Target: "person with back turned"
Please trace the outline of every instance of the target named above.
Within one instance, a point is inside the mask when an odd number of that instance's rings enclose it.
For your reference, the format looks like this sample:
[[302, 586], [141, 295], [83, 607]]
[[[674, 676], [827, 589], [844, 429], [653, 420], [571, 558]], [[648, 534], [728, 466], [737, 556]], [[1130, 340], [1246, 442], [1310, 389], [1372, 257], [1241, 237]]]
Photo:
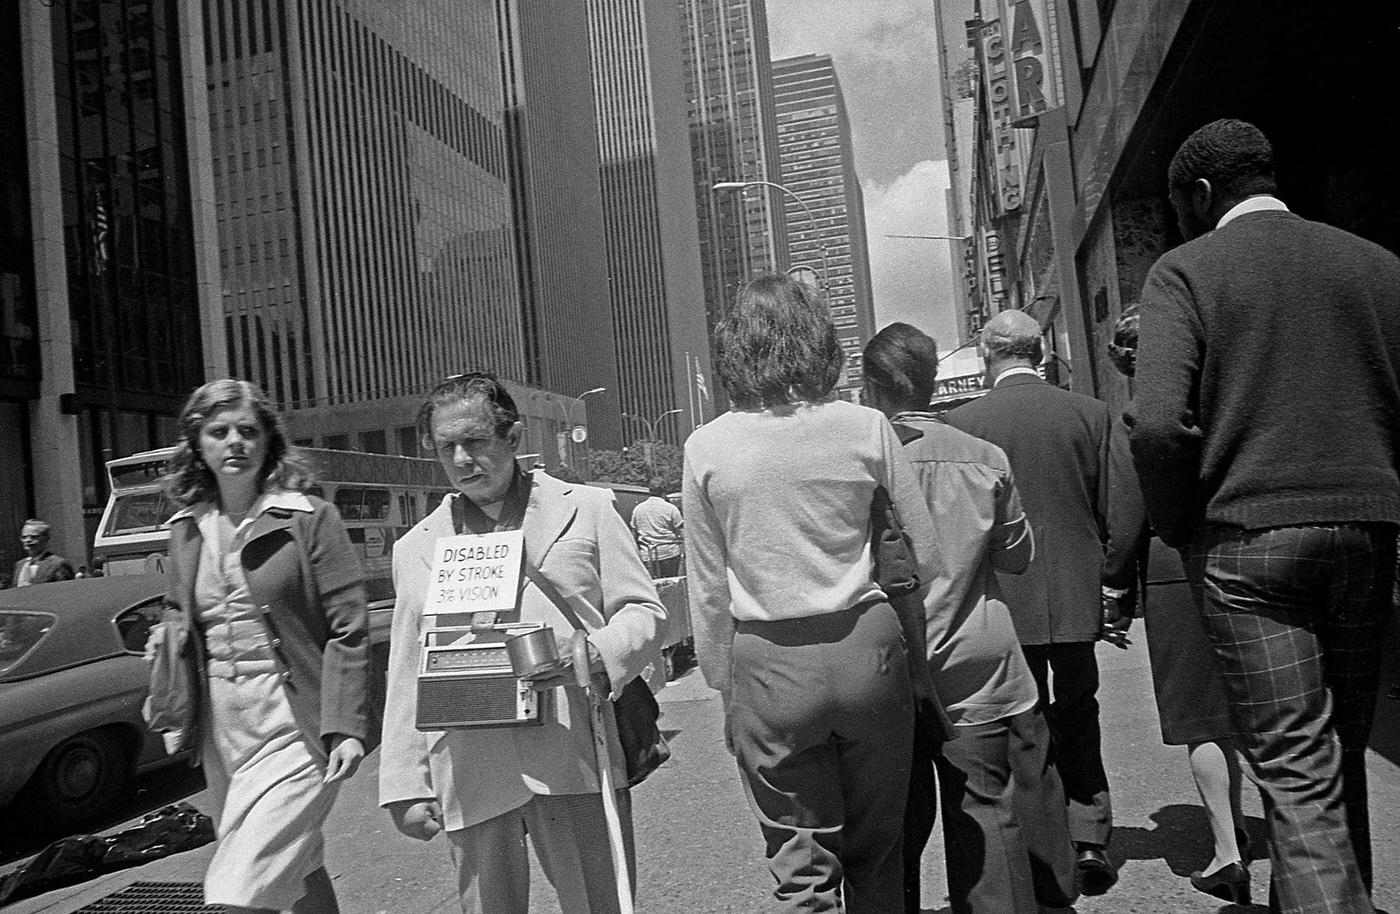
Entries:
[[1113, 424], [1106, 403], [1050, 385], [1034, 371], [1044, 355], [1040, 327], [1031, 316], [1015, 310], [998, 313], [982, 329], [979, 345], [993, 387], [986, 395], [946, 414], [948, 424], [1000, 446], [1010, 461], [1039, 552], [1025, 574], [998, 577], [1046, 712], [1068, 807], [1069, 825], [1084, 895], [1102, 894], [1117, 880], [1106, 852], [1112, 829], [1111, 799], [1101, 753], [1096, 642], [1102, 635], [1101, 578], [1107, 532], [1110, 450]]
[[1033, 676], [1021, 649], [995, 573], [1021, 574], [1031, 563], [1036, 548], [1009, 463], [1001, 448], [951, 427], [926, 410], [935, 386], [938, 365], [936, 341], [908, 324], [894, 323], [881, 330], [864, 349], [864, 401], [890, 417], [927, 501], [943, 552], [943, 572], [925, 592], [927, 662], [934, 683], [958, 735], [940, 747], [925, 745], [918, 733], [905, 822], [905, 911], [918, 914], [920, 906], [920, 858], [941, 805], [949, 899], [953, 914], [1035, 914], [1039, 906], [1064, 907], [1074, 903], [1075, 855], [1070, 841], [1061, 779], [1050, 757], [1050, 737]]
[[1186, 573], [1222, 671], [1239, 744], [1269, 812], [1274, 910], [1286, 912], [1370, 912], [1371, 857], [1364, 755], [1375, 707], [1380, 655], [1395, 570], [1396, 524], [1400, 522], [1400, 260], [1387, 250], [1339, 229], [1300, 218], [1276, 196], [1272, 148], [1261, 130], [1240, 120], [1219, 120], [1198, 129], [1179, 147], [1168, 169], [1169, 193], [1185, 243], [1162, 256], [1150, 271], [1143, 291], [1132, 446], [1151, 524], [1164, 543], [1186, 549]]

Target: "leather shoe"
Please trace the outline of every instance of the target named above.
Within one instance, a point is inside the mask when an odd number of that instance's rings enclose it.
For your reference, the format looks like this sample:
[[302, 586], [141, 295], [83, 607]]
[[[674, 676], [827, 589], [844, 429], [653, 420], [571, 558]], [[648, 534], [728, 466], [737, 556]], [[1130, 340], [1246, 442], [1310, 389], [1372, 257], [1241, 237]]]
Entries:
[[1190, 875], [1190, 882], [1197, 890], [1223, 900], [1239, 905], [1248, 905], [1250, 901], [1250, 878], [1248, 870], [1237, 861], [1224, 866], [1209, 874], [1197, 870]]
[[1080, 881], [1082, 895], [1091, 896], [1103, 894], [1116, 883], [1118, 876], [1107, 856], [1103, 845], [1076, 844], [1077, 854], [1076, 866]]

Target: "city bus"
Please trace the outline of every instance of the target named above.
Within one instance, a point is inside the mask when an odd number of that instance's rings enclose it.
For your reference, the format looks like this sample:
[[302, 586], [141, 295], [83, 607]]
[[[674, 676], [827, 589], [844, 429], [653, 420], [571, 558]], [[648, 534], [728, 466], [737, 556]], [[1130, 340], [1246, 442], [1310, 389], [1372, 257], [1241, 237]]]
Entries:
[[[314, 448], [301, 449], [315, 469], [316, 483], [307, 491], [337, 506], [365, 573], [372, 642], [386, 641], [394, 597], [391, 576], [392, 547], [397, 538], [433, 510], [450, 490], [436, 460]], [[164, 494], [159, 481], [174, 448], [168, 447], [107, 461], [110, 492], [93, 544], [94, 557], [107, 575], [165, 573], [169, 533], [168, 521], [177, 508]]]

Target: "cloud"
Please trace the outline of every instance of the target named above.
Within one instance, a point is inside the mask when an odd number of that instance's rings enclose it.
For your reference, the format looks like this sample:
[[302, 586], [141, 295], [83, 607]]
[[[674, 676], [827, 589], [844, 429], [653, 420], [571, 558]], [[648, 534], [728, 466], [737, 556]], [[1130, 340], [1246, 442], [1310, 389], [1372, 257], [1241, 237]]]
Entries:
[[893, 234], [930, 235], [947, 233], [946, 191], [949, 185], [948, 164], [943, 160], [924, 160], [887, 184], [862, 181], [875, 308], [876, 329], [895, 321], [907, 322], [934, 336], [945, 350], [957, 341], [959, 323], [954, 302], [954, 277], [950, 241], [886, 237]]
[[771, 52], [774, 59], [811, 53], [831, 55], [845, 94], [860, 174], [886, 183], [905, 173], [914, 161], [944, 157], [935, 19], [936, 6], [928, 0], [767, 0]]

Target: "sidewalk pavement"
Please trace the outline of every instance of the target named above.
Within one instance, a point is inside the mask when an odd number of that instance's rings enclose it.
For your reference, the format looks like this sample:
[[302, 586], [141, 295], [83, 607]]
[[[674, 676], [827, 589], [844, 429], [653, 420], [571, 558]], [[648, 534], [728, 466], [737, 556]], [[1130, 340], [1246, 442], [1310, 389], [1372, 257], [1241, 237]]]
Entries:
[[[733, 761], [723, 747], [720, 702], [693, 669], [659, 694], [673, 759], [634, 793], [634, 812], [639, 853], [637, 910], [646, 914], [715, 914], [764, 910], [772, 884], [762, 861], [762, 841], [740, 791]], [[1209, 838], [1182, 749], [1160, 744], [1141, 627], [1135, 626], [1128, 650], [1099, 645], [1104, 751], [1113, 792], [1116, 826], [1110, 855], [1121, 866], [1119, 883], [1104, 896], [1082, 899], [1073, 910], [1081, 914], [1176, 914], [1180, 912], [1262, 914], [1267, 896], [1268, 861], [1251, 866], [1256, 905], [1238, 908], [1192, 890], [1186, 876], [1209, 860]], [[374, 752], [343, 791], [326, 828], [327, 864], [345, 914], [423, 914], [458, 911], [446, 842], [440, 837], [425, 845], [399, 836], [375, 801], [378, 754]], [[1379, 751], [1369, 753], [1376, 871], [1374, 900], [1380, 908], [1400, 912], [1400, 767], [1400, 702], [1381, 697], [1376, 729]], [[214, 848], [210, 846], [7, 906], [4, 914], [70, 914], [135, 882], [199, 882]], [[948, 911], [938, 829], [924, 856], [924, 908], [932, 913]], [[549, 914], [560, 912], [554, 893], [535, 869], [531, 910]], [[1263, 846], [1264, 829], [1257, 793], [1246, 784], [1245, 807], [1256, 846]], [[205, 801], [201, 792], [190, 798], [197, 807]]]

